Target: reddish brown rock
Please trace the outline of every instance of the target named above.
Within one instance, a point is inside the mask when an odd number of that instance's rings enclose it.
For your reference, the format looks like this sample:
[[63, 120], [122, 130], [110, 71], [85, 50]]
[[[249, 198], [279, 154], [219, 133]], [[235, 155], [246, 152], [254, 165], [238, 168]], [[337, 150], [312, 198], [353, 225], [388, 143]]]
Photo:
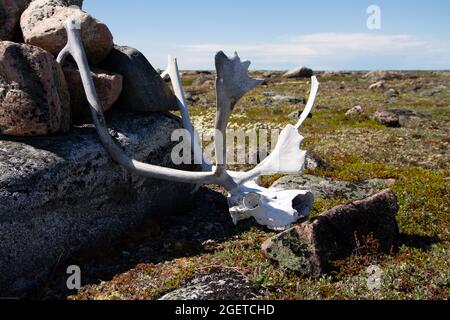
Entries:
[[[123, 79], [121, 75], [115, 73], [111, 73], [97, 68], [91, 68], [91, 72], [97, 92], [103, 108], [103, 112], [107, 111], [119, 97], [122, 91], [122, 81]], [[72, 115], [75, 117], [86, 116], [90, 114], [90, 109], [82, 83], [80, 74], [77, 68], [72, 65], [66, 65], [63, 69], [70, 93]]]
[[331, 271], [333, 261], [342, 260], [352, 255], [358, 247], [365, 244], [368, 238], [378, 243], [378, 251], [383, 252], [388, 252], [397, 245], [399, 234], [397, 222], [395, 217], [399, 209], [395, 194], [389, 190], [385, 190], [369, 198], [333, 208], [310, 221], [294, 227], [266, 241], [262, 247], [263, 253], [269, 258], [289, 269], [312, 276], [316, 276]]
[[81, 33], [87, 56], [90, 62], [95, 65], [99, 63], [105, 59], [113, 48], [113, 37], [110, 31], [106, 25], [79, 9], [67, 6], [69, 2], [62, 0], [34, 0], [24, 12], [22, 15], [20, 23], [25, 42], [42, 48], [57, 56], [67, 43], [67, 34], [63, 24], [70, 18], [76, 18], [81, 23]]
[[0, 134], [20, 136], [31, 136], [52, 134], [60, 131], [64, 132], [69, 130], [71, 122], [69, 94], [62, 70], [51, 54], [39, 48], [33, 46], [5, 41], [0, 43]]

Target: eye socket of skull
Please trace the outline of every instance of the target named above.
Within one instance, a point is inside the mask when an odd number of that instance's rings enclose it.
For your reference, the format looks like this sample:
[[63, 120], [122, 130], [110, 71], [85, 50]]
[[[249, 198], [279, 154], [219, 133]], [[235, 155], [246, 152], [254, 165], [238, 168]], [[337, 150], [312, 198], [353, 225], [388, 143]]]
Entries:
[[260, 205], [260, 200], [261, 196], [255, 193], [249, 193], [244, 196], [243, 201], [244, 207], [251, 210], [258, 208]]
[[298, 215], [305, 216], [305, 213], [310, 211], [314, 202], [314, 197], [312, 193], [309, 192], [305, 194], [300, 194], [295, 197], [292, 201], [292, 208], [297, 211]]

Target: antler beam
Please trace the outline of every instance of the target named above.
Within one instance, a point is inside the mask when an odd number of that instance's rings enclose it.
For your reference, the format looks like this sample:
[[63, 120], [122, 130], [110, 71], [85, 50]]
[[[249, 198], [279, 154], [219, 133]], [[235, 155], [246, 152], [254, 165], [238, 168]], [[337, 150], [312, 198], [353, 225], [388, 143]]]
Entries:
[[75, 20], [68, 20], [65, 25], [68, 36], [68, 43], [58, 56], [57, 60], [61, 65], [70, 53], [78, 66], [85, 91], [87, 99], [91, 107], [91, 114], [99, 137], [104, 147], [115, 161], [131, 172], [144, 177], [160, 179], [186, 183], [199, 184], [217, 184], [221, 185], [224, 183], [223, 179], [219, 179], [213, 172], [194, 172], [184, 171], [156, 166], [140, 162], [129, 157], [110, 135], [102, 111], [102, 109], [89, 68], [88, 62], [82, 42], [79, 25]]

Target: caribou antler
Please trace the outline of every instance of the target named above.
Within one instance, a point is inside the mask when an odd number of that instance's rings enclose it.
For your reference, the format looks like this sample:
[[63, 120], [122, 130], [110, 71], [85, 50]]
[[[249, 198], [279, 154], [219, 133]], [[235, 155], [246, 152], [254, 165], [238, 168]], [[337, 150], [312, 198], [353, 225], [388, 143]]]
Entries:
[[249, 61], [242, 62], [236, 53], [231, 59], [222, 52], [217, 53], [215, 59], [217, 74], [216, 85], [217, 105], [216, 128], [216, 167], [213, 167], [202, 153], [198, 138], [190, 118], [187, 104], [182, 87], [176, 58], [169, 57], [168, 69], [160, 76], [164, 77], [170, 76], [181, 114], [185, 129], [189, 132], [191, 144], [197, 161], [201, 161], [203, 172], [192, 172], [160, 167], [140, 162], [129, 157], [109, 134], [92, 78], [80, 34], [80, 28], [76, 21], [70, 20], [65, 24], [68, 35], [68, 42], [57, 58], [60, 65], [70, 53], [78, 66], [88, 101], [91, 107], [91, 114], [101, 142], [112, 158], [118, 163], [131, 172], [146, 177], [200, 185], [205, 184], [219, 184], [230, 192], [228, 200], [234, 223], [252, 216], [259, 223], [275, 230], [283, 229], [300, 219], [308, 216], [311, 209], [314, 198], [310, 192], [297, 190], [266, 189], [258, 185], [255, 180], [258, 176], [280, 173], [298, 173], [302, 171], [305, 161], [306, 152], [299, 150], [303, 137], [297, 132], [311, 110], [319, 87], [316, 77], [312, 77], [312, 87], [310, 99], [299, 121], [296, 126], [287, 126], [282, 132], [277, 145], [271, 155], [255, 168], [247, 173], [226, 171], [226, 131], [229, 120], [235, 105], [246, 93], [263, 81], [248, 77]]
[[236, 52], [234, 57], [230, 59], [221, 51], [216, 54], [215, 59], [216, 73], [217, 71], [216, 82], [217, 111], [216, 118], [216, 136], [215, 140], [216, 166], [217, 164], [216, 173], [218, 176], [225, 174], [227, 162], [227, 143], [226, 130], [232, 113], [236, 104], [244, 95], [263, 82], [262, 80], [251, 79], [248, 75], [248, 71], [250, 64], [249, 60], [242, 62]]
[[203, 171], [212, 171], [212, 166], [206, 158], [203, 153], [201, 146], [200, 146], [198, 134], [195, 129], [190, 118], [187, 101], [186, 101], [178, 66], [177, 59], [176, 57], [168, 56], [168, 68], [160, 75], [164, 79], [169, 77], [171, 81], [178, 104], [181, 115], [184, 128], [188, 131], [189, 135], [190, 142], [194, 155], [195, 163], [201, 163]]

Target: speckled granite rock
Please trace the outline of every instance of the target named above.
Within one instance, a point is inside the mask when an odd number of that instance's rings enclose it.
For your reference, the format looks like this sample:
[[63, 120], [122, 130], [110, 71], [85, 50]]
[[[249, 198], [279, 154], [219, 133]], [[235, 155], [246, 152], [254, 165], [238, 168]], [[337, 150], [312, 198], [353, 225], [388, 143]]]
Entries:
[[163, 296], [160, 300], [244, 300], [254, 300], [263, 297], [266, 289], [254, 286], [249, 283], [249, 281], [244, 276], [236, 271], [229, 269], [217, 269], [206, 275], [200, 276], [193, 279], [183, 286]]
[[89, 62], [94, 65], [99, 63], [105, 59], [113, 48], [113, 37], [110, 31], [106, 25], [85, 12], [75, 7], [68, 7], [76, 2], [65, 0], [34, 0], [24, 12], [21, 17], [20, 23], [25, 42], [42, 48], [50, 52], [56, 57], [67, 43], [67, 33], [64, 27], [64, 23], [71, 18], [76, 17], [81, 26], [81, 36]]
[[[81, 249], [88, 249], [108, 242], [140, 224], [145, 217], [173, 213], [181, 203], [184, 209], [191, 198], [192, 186], [156, 180], [146, 180], [129, 174], [110, 160], [100, 144], [93, 126], [77, 126], [69, 134], [43, 138], [16, 138], [0, 137], [0, 296], [5, 292], [20, 290], [31, 286], [49, 274], [56, 262]], [[173, 144], [170, 139], [172, 130], [182, 127], [179, 119], [169, 115], [146, 117], [124, 114], [114, 114], [107, 118], [110, 128], [129, 154], [133, 154], [135, 158], [154, 164], [171, 167], [170, 155]]]
[[0, 134], [19, 136], [37, 136], [69, 131], [71, 125], [70, 98], [66, 82], [62, 70], [52, 55], [40, 48], [24, 44], [19, 44], [3, 40], [0, 44]]
[[273, 187], [285, 189], [299, 189], [309, 190], [314, 194], [315, 198], [328, 199], [332, 199], [339, 198], [351, 200], [357, 200], [362, 199], [370, 195], [375, 191], [387, 186], [391, 185], [394, 181], [389, 180], [377, 179], [356, 182], [342, 181], [324, 177], [309, 175], [291, 175], [282, 178], [274, 183]]

